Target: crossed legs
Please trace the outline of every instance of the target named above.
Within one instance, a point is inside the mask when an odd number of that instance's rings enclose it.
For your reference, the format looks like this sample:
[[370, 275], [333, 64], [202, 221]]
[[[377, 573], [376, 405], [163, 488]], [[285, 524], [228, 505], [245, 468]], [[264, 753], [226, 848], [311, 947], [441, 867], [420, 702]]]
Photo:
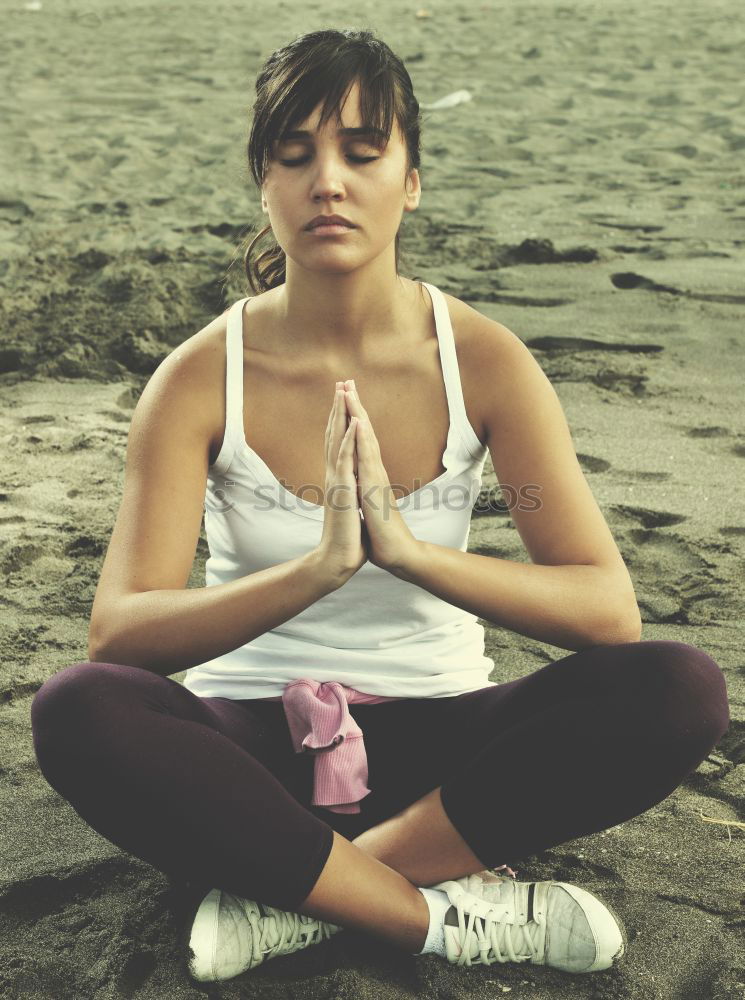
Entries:
[[[237, 705], [226, 699], [201, 699], [169, 679], [123, 665], [80, 663], [51, 677], [36, 695], [31, 709], [35, 748], [43, 774], [91, 826], [114, 843], [164, 871], [273, 905], [369, 932], [413, 952], [421, 950], [429, 924], [426, 901], [416, 888], [514, 860], [635, 817], [668, 796], [714, 747], [730, 723], [723, 672], [707, 654], [685, 643], [654, 641], [595, 647], [574, 653], [517, 680], [450, 699], [446, 714], [426, 736], [443, 746], [447, 767], [426, 793], [349, 840], [304, 807], [292, 751], [276, 742], [277, 703]], [[358, 707], [371, 712], [401, 703]], [[405, 772], [394, 756], [390, 768]], [[377, 758], [371, 758], [371, 787]]]
[[[412, 951], [421, 951], [428, 927], [428, 910], [415, 886], [427, 886], [484, 869], [609, 827], [637, 815], [666, 798], [714, 747], [729, 725], [727, 693], [722, 671], [708, 655], [685, 643], [652, 641], [590, 648], [564, 658], [516, 681], [456, 698], [451, 728], [442, 736], [461, 760], [442, 784], [407, 807], [349, 841], [335, 841], [327, 863], [309, 896], [295, 909], [322, 919], [382, 934]], [[356, 848], [382, 866], [363, 860]]]

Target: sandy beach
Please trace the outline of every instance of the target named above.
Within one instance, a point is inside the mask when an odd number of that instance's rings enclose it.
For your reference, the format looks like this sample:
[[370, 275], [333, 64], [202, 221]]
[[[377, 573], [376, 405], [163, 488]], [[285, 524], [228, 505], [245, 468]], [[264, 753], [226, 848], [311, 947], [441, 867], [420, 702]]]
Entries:
[[[10, 1], [4, 7], [1, 113], [6, 140], [0, 149], [0, 557], [3, 574], [0, 693], [0, 996], [22, 1000], [188, 1000], [199, 997], [324, 1000], [511, 998], [547, 1000], [739, 1000], [745, 997], [745, 510], [745, 338], [745, 106], [741, 95], [745, 18], [735, 0], [492, 3], [358, 4], [280, 2], [276, 7], [192, 0], [149, 5], [102, 0]], [[87, 619], [120, 499], [128, 425], [139, 394], [161, 359], [247, 291], [240, 261], [229, 267], [241, 236], [261, 218], [259, 197], [247, 179], [244, 150], [256, 71], [272, 51], [306, 30], [369, 26], [404, 59], [422, 106], [464, 89], [471, 100], [424, 114], [421, 206], [404, 224], [402, 274], [433, 283], [508, 327], [530, 347], [560, 395], [583, 470], [632, 574], [643, 619], [643, 639], [673, 639], [696, 645], [718, 661], [726, 676], [733, 722], [719, 746], [667, 800], [623, 825], [514, 861], [521, 880], [564, 879], [598, 892], [620, 913], [629, 935], [629, 949], [619, 967], [585, 977], [520, 963], [458, 969], [435, 955], [409, 956], [349, 931], [223, 984], [194, 984], [186, 972], [186, 943], [198, 897], [97, 835], [43, 779], [34, 756], [29, 713], [33, 695], [50, 675], [87, 657]], [[510, 681], [568, 653], [485, 623], [495, 682]], [[528, 558], [511, 518], [487, 505], [473, 511], [469, 550], [519, 561]], [[206, 542], [201, 536], [189, 586], [203, 586]], [[483, 495], [499, 490], [488, 458]]]

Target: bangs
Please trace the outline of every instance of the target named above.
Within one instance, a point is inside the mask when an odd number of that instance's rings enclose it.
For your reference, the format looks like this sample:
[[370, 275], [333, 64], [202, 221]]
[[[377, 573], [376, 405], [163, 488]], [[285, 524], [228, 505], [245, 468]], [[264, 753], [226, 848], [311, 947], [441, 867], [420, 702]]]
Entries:
[[[269, 95], [254, 125], [253, 136], [257, 141], [253, 152], [249, 142], [249, 157], [254, 153], [252, 169], [258, 187], [274, 155], [275, 144], [287, 133], [300, 126], [321, 103], [321, 109], [318, 127], [323, 128], [333, 115], [337, 126], [341, 127], [341, 109], [355, 82], [359, 83], [360, 126], [371, 130], [370, 140], [381, 148], [389, 142], [395, 113], [395, 98], [394, 85], [390, 75], [367, 61], [360, 62], [358, 54], [351, 58], [349, 53], [345, 53], [336, 60], [332, 59], [321, 65], [287, 67], [287, 73], [276, 75]], [[261, 178], [257, 177], [253, 167], [261, 166]]]

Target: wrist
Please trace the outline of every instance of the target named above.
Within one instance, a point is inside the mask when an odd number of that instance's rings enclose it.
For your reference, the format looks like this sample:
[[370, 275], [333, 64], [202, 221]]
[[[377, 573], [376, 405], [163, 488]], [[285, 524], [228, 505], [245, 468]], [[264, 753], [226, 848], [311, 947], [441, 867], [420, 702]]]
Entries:
[[353, 575], [353, 571], [340, 568], [329, 558], [328, 554], [317, 548], [309, 552], [302, 558], [312, 576], [316, 578], [324, 590], [330, 592], [339, 588]]
[[415, 539], [402, 555], [400, 559], [394, 565], [389, 568], [389, 572], [406, 582], [415, 582], [417, 575], [419, 566], [427, 557], [426, 551], [428, 543], [420, 540]]

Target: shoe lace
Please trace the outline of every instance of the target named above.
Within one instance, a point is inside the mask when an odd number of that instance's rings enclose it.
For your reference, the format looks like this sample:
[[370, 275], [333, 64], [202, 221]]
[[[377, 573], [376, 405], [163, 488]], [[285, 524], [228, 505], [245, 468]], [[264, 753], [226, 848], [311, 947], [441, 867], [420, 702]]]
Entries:
[[[461, 950], [456, 965], [471, 965], [474, 961], [471, 957], [472, 943], [476, 940], [479, 951], [479, 961], [484, 964], [509, 961], [518, 962], [536, 958], [543, 953], [547, 925], [539, 919], [521, 925], [508, 923], [508, 908], [503, 904], [494, 904], [466, 893], [453, 901], [457, 909], [459, 934], [458, 941]], [[469, 920], [466, 926], [466, 912]]]
[[252, 928], [253, 956], [255, 961], [290, 953], [330, 937], [341, 928], [336, 925], [319, 920], [310, 916], [281, 910], [263, 903], [259, 906], [264, 912], [263, 918], [252, 908], [245, 914]]

